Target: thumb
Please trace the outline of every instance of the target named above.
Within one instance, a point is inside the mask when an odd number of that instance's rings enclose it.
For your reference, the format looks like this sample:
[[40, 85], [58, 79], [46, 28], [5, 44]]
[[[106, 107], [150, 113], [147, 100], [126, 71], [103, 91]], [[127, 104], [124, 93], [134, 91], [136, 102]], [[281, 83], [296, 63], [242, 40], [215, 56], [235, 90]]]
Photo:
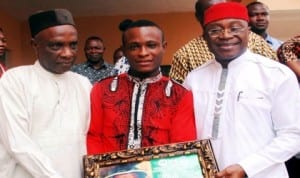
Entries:
[[221, 178], [227, 175], [227, 171], [226, 173], [225, 169], [221, 171], [216, 174], [216, 178]]

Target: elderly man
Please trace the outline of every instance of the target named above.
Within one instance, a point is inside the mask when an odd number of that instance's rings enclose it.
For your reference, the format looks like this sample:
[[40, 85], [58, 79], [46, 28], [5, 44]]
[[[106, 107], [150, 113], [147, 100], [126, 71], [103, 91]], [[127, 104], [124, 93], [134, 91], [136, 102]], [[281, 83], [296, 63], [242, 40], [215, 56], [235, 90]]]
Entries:
[[69, 71], [74, 62], [77, 52], [77, 31], [71, 13], [63, 9], [56, 9], [47, 11], [41, 11], [29, 17], [29, 22], [32, 38], [31, 43], [37, 56], [37, 61], [32, 65], [17, 67], [7, 71], [1, 79], [0, 88], [0, 111], [1, 115], [0, 120], [0, 178], [82, 178], [82, 157], [86, 152], [85, 140], [87, 128], [89, 121], [89, 96], [91, 85], [87, 78], [75, 73]]
[[[183, 46], [177, 51], [175, 53], [173, 57], [170, 73], [170, 77], [175, 80], [181, 83], [183, 82], [189, 72], [196, 68], [200, 66], [209, 60], [214, 58], [214, 54], [210, 51], [205, 40], [202, 35], [193, 39]], [[250, 33], [249, 36], [248, 46], [251, 51], [258, 54], [265, 56], [272, 59], [276, 59], [276, 53], [272, 49], [267, 42], [258, 35], [254, 33]], [[226, 0], [197, 0], [195, 7], [195, 15], [199, 23], [203, 28], [203, 18], [205, 10], [212, 5], [217, 3], [226, 2]]]
[[218, 164], [221, 170], [215, 177], [223, 177], [240, 178], [245, 177], [262, 178], [273, 177], [284, 178], [288, 176], [284, 162], [299, 151], [300, 145], [300, 133], [299, 110], [297, 110], [297, 104], [300, 100], [298, 84], [295, 74], [284, 65], [257, 54], [252, 53], [247, 47], [250, 30], [248, 26], [247, 8], [238, 3], [220, 3], [212, 6], [206, 10], [204, 17], [204, 37], [208, 44], [209, 49], [213, 52], [215, 59], [209, 61], [205, 64], [194, 70], [187, 76], [184, 85], [193, 91], [197, 133], [198, 139], [210, 138]]

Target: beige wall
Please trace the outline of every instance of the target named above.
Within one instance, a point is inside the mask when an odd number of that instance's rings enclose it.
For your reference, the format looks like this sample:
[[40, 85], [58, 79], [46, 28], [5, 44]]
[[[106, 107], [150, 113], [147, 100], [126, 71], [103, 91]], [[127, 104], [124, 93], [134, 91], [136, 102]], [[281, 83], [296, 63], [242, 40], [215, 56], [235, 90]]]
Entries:
[[300, 34], [300, 9], [298, 10], [272, 10], [270, 13], [270, 22], [268, 31], [270, 35], [274, 36], [275, 37], [284, 41], [297, 34]]
[[8, 67], [15, 66], [20, 64], [19, 59], [21, 59], [22, 55], [22, 50], [20, 41], [21, 37], [21, 22], [17, 20], [5, 13], [0, 11], [0, 27], [2, 27], [6, 36], [8, 40], [8, 46], [9, 50], [6, 63]]
[[[119, 22], [126, 18], [130, 18], [135, 20], [143, 18], [153, 20], [161, 26], [165, 32], [166, 38], [168, 42], [168, 46], [165, 57], [162, 64], [171, 64], [172, 55], [178, 48], [201, 33], [201, 29], [194, 16], [194, 12], [188, 12], [186, 13], [153, 14], [130, 16], [117, 16], [95, 17], [77, 17], [75, 19], [79, 33], [79, 51], [77, 63], [85, 60], [82, 48], [83, 48], [83, 44], [86, 38], [91, 35], [98, 35], [103, 38], [107, 49], [105, 53], [105, 59], [112, 63], [112, 54], [115, 48], [119, 47], [121, 43], [121, 34], [118, 29]], [[0, 13], [1, 26], [3, 27], [8, 39], [9, 47], [11, 50], [9, 57], [9, 67], [33, 63], [36, 58], [30, 45], [30, 37], [27, 22], [21, 22], [11, 17], [6, 14]], [[269, 31], [271, 35], [280, 39], [285, 40], [297, 33], [300, 34], [300, 10], [280, 11], [271, 11], [271, 22]]]

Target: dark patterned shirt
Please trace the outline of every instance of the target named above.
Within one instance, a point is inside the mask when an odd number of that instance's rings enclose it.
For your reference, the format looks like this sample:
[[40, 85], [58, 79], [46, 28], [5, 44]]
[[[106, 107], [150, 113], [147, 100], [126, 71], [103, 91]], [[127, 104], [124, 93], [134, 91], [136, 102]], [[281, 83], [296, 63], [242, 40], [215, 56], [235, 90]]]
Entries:
[[91, 63], [85, 62], [86, 63], [77, 64], [72, 67], [71, 70], [72, 71], [87, 77], [93, 85], [96, 82], [105, 78], [112, 75], [112, 71], [114, 67], [114, 66], [105, 62], [103, 64], [99, 69], [94, 69]]

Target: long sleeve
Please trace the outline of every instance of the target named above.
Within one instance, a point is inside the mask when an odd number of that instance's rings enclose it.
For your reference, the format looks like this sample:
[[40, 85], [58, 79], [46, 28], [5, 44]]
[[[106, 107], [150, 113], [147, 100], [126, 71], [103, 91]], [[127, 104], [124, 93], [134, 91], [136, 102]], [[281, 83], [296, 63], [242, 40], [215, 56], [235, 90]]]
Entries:
[[102, 131], [103, 124], [102, 123], [102, 108], [101, 101], [102, 101], [101, 97], [101, 93], [102, 93], [100, 85], [95, 84], [92, 90], [91, 95], [91, 120], [89, 130], [87, 136], [87, 150], [88, 154], [96, 154], [101, 152], [102, 141], [101, 136], [103, 134]]
[[196, 138], [196, 133], [195, 122], [193, 104], [193, 97], [191, 92], [187, 92], [185, 96], [181, 99], [179, 105], [178, 103], [178, 108], [175, 116], [172, 121], [171, 138], [171, 143], [195, 140]]
[[[46, 178], [63, 178], [56, 171], [53, 167], [51, 162], [49, 158], [45, 155], [41, 151], [38, 145], [32, 140], [30, 130], [31, 126], [30, 113], [26, 107], [27, 101], [25, 96], [24, 87], [21, 81], [17, 80], [18, 79], [7, 74], [1, 78], [0, 89], [0, 111], [1, 115], [0, 120], [0, 134], [2, 143], [4, 147], [7, 151], [13, 158], [16, 162], [26, 169], [33, 177]], [[5, 174], [1, 171], [0, 176], [1, 174]], [[7, 175], [3, 175], [4, 177], [9, 176]]]
[[271, 117], [272, 115], [272, 120], [275, 136], [268, 144], [261, 149], [242, 160], [239, 164], [244, 168], [250, 178], [251, 177], [268, 168], [277, 164], [285, 161], [297, 153], [300, 149], [300, 126], [299, 111], [296, 106], [300, 103], [300, 96], [299, 89], [295, 77], [290, 75], [288, 78], [283, 81], [275, 91], [274, 96]]

